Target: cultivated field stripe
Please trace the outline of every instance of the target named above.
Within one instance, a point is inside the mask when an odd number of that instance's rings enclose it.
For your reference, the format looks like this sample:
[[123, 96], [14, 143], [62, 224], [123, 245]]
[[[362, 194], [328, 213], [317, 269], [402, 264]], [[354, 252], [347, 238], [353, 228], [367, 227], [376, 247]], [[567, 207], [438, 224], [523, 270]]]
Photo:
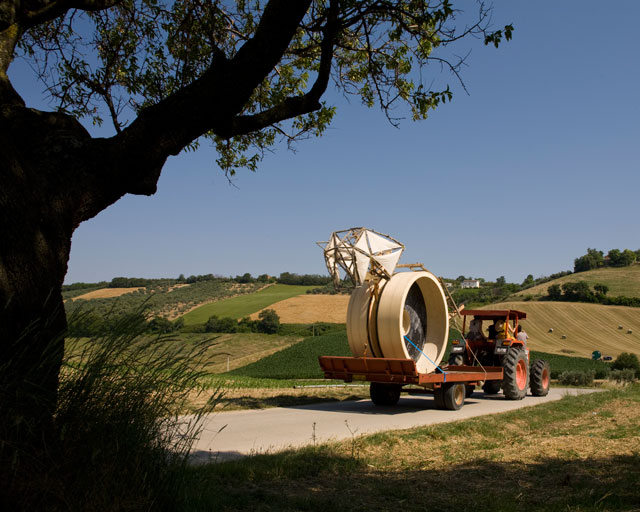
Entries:
[[317, 288], [317, 286], [305, 286], [276, 284], [263, 289], [257, 292], [214, 302], [204, 305], [190, 312], [183, 316], [186, 325], [204, 323], [213, 315], [220, 317], [229, 317], [237, 319], [250, 315], [272, 304], [291, 297], [306, 293], [307, 290]]

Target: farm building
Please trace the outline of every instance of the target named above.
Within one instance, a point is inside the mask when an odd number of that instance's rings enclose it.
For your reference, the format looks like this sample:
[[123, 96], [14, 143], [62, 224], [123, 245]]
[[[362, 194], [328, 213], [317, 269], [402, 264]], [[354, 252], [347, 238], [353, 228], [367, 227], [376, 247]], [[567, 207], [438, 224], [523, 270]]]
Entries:
[[474, 279], [470, 279], [472, 280], [466, 280], [462, 281], [461, 286], [461, 288], [480, 288], [480, 280]]

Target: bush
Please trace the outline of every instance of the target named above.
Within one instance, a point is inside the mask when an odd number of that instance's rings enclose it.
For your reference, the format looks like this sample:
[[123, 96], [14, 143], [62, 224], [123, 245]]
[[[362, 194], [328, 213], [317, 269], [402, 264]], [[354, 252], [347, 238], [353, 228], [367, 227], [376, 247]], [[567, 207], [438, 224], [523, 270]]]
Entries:
[[560, 383], [564, 385], [587, 386], [593, 385], [593, 381], [595, 377], [595, 370], [590, 370], [588, 371], [566, 371], [561, 374], [559, 378]]
[[265, 309], [259, 313], [259, 320], [257, 326], [258, 332], [269, 334], [273, 334], [277, 333], [280, 325], [280, 319], [275, 310], [271, 309]]
[[612, 370], [621, 370], [630, 369], [634, 371], [635, 376], [640, 376], [640, 362], [635, 354], [632, 353], [622, 352], [611, 365]]
[[634, 370], [629, 368], [618, 370], [612, 370], [609, 374], [609, 380], [614, 381], [618, 383], [626, 383], [634, 381], [636, 375]]
[[237, 332], [238, 328], [238, 323], [235, 319], [228, 317], [219, 318], [217, 315], [213, 315], [208, 320], [205, 325], [205, 332], [222, 333], [233, 333]]

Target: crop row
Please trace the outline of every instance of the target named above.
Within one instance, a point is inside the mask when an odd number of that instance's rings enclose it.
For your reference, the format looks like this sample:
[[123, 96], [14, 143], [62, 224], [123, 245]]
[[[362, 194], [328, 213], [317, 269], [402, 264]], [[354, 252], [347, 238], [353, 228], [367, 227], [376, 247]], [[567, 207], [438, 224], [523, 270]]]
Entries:
[[[320, 336], [310, 337], [290, 347], [258, 361], [230, 372], [231, 375], [258, 378], [287, 379], [315, 379], [324, 377], [318, 363], [318, 357], [322, 355], [339, 356], [351, 356], [345, 331]], [[531, 360], [541, 358], [550, 362], [552, 378], [557, 378], [563, 371], [594, 371], [596, 378], [606, 377], [610, 368], [608, 363], [577, 357], [572, 357], [531, 351]], [[444, 361], [448, 360], [445, 354]]]

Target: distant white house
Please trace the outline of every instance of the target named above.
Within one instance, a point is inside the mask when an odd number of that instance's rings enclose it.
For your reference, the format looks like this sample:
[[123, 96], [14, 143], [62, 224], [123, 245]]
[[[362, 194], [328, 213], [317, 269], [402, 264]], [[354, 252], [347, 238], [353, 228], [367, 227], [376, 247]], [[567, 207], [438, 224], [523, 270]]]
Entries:
[[480, 280], [474, 279], [470, 279], [472, 280], [466, 280], [462, 281], [461, 286], [461, 288], [480, 288]]

